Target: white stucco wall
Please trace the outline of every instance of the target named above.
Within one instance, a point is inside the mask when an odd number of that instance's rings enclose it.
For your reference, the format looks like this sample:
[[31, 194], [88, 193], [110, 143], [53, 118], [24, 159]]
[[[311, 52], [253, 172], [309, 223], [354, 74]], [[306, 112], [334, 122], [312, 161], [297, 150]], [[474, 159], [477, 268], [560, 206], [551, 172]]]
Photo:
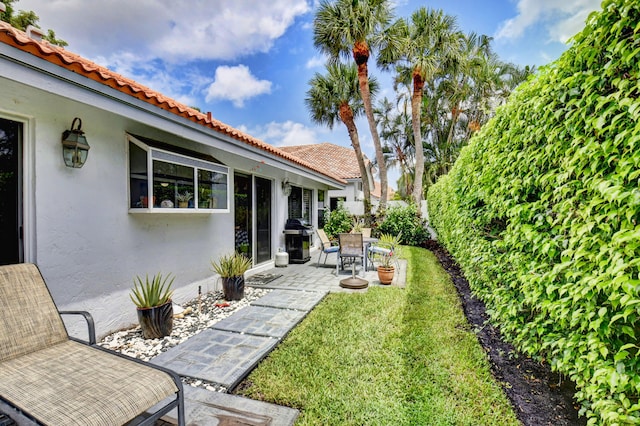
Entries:
[[[212, 155], [230, 167], [230, 194], [233, 194], [233, 169], [273, 179], [272, 240], [273, 256], [284, 243], [282, 231], [287, 216], [286, 199], [282, 194], [281, 183], [285, 176], [291, 181], [307, 187], [327, 187], [310, 178], [296, 175], [278, 165], [262, 161], [259, 153], [243, 153], [223, 140], [213, 140], [186, 128], [176, 136], [176, 125], [119, 103], [55, 81], [40, 83], [46, 90], [19, 83], [3, 77], [6, 70], [0, 62], [0, 117], [25, 122], [24, 148], [25, 261], [37, 263], [59, 308], [86, 310], [93, 314], [98, 336], [137, 323], [135, 308], [128, 296], [136, 275], [172, 272], [176, 276], [174, 301], [180, 303], [196, 297], [199, 285], [204, 292], [219, 288], [210, 266], [211, 259], [234, 249], [233, 196], [229, 200], [229, 213], [153, 213], [130, 213], [128, 206], [128, 167], [126, 131], [168, 142], [175, 140], [185, 147]], [[91, 147], [87, 162], [82, 169], [67, 168], [62, 160], [61, 133], [70, 127], [74, 117], [82, 118], [82, 128]], [[81, 321], [68, 322], [70, 333], [75, 335], [85, 328]], [[250, 271], [255, 273], [273, 266], [273, 262], [267, 262]], [[206, 141], [208, 145], [192, 141]]]
[[[37, 263], [60, 309], [85, 309], [94, 314], [99, 334], [136, 322], [135, 311], [128, 295], [135, 275], [153, 274], [159, 271], [176, 275], [176, 302], [195, 297], [197, 290], [188, 285], [200, 281], [204, 291], [213, 289], [216, 285], [208, 262], [223, 252], [233, 249], [233, 214], [130, 214], [128, 210], [128, 183], [126, 130], [140, 126], [120, 116], [2, 80], [3, 95], [0, 100], [0, 111], [32, 119], [33, 138], [26, 137], [24, 143], [32, 146], [31, 155], [24, 160], [35, 164], [35, 175], [28, 177], [35, 192], [35, 223], [25, 223], [35, 235], [35, 246], [30, 261]], [[81, 117], [86, 135], [91, 147], [86, 165], [81, 169], [70, 169], [62, 161], [60, 137], [75, 116]]]

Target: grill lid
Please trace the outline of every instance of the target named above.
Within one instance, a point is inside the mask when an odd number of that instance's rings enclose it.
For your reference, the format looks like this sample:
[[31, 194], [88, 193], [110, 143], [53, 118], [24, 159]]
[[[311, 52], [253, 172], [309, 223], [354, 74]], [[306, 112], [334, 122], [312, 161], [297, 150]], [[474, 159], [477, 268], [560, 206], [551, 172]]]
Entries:
[[311, 226], [306, 219], [302, 218], [292, 218], [287, 220], [285, 225], [285, 229], [308, 229], [312, 228]]

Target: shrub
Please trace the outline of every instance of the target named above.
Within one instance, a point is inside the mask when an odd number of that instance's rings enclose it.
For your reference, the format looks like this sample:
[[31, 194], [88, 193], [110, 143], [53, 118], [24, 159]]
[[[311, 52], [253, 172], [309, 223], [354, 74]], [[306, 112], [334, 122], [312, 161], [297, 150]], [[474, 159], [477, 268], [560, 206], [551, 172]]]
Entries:
[[415, 204], [410, 204], [406, 206], [393, 206], [388, 209], [382, 223], [378, 224], [377, 232], [395, 235], [400, 235], [400, 243], [406, 245], [421, 246], [425, 241], [429, 239], [429, 234], [426, 228], [426, 222], [418, 214], [418, 209]]
[[343, 202], [339, 202], [337, 208], [331, 211], [325, 211], [325, 224], [323, 228], [329, 239], [333, 239], [337, 237], [338, 234], [348, 232], [352, 229], [353, 223], [353, 218], [344, 206]]
[[461, 265], [474, 291], [484, 300], [492, 319], [499, 323], [504, 334], [522, 351], [544, 361], [577, 383], [577, 397], [590, 424], [640, 424], [640, 362], [638, 340], [640, 336], [640, 125], [640, 3], [631, 1], [604, 0], [603, 11], [590, 17], [584, 30], [574, 38], [573, 45], [555, 63], [541, 70], [538, 76], [522, 86], [463, 151], [449, 175], [441, 179], [427, 192], [431, 222], [443, 243]]

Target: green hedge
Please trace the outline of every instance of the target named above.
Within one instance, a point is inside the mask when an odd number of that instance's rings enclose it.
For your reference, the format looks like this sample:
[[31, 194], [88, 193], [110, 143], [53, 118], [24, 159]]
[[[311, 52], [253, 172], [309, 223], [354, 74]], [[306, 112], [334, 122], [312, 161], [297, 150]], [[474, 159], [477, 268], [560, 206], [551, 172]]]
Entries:
[[440, 179], [428, 192], [430, 219], [442, 242], [461, 265], [475, 293], [485, 301], [490, 314], [510, 340], [523, 351], [546, 362], [575, 381], [582, 414], [587, 416], [590, 424], [640, 424], [640, 320], [640, 5], [638, 1], [604, 0], [602, 12], [591, 16], [584, 31], [574, 38], [572, 47], [559, 59], [521, 87], [463, 151], [449, 175]]
[[417, 205], [413, 204], [399, 205], [388, 208], [386, 212], [383, 221], [377, 226], [376, 234], [390, 234], [396, 236], [400, 235], [400, 244], [416, 246], [422, 246], [426, 241], [430, 239], [430, 235], [426, 227], [426, 220], [421, 217]]

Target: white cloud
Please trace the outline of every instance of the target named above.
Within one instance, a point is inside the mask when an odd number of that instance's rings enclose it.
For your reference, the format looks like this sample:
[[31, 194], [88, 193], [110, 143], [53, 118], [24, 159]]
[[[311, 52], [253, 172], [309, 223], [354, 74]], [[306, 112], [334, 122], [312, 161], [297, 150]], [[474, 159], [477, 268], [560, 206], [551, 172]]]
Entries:
[[326, 57], [322, 55], [315, 55], [306, 62], [305, 66], [308, 70], [309, 69], [315, 68], [323, 66], [326, 62]]
[[303, 124], [291, 121], [284, 122], [271, 122], [265, 125], [250, 129], [245, 126], [238, 126], [239, 129], [256, 137], [274, 146], [289, 146], [309, 144], [319, 143], [318, 135], [316, 129], [308, 127]]
[[209, 102], [215, 100], [228, 100], [232, 101], [233, 105], [239, 108], [243, 107], [246, 100], [262, 94], [271, 92], [272, 83], [267, 80], [260, 80], [253, 76], [247, 66], [243, 65], [233, 66], [219, 66], [215, 72], [214, 82], [210, 84], [206, 92], [206, 101]]
[[268, 51], [276, 40], [294, 23], [297, 17], [307, 14], [311, 9], [306, 0], [276, 0], [266, 1], [244, 0], [194, 0], [184, 3], [165, 0], [111, 0], [98, 3], [84, 0], [22, 0], [15, 6], [22, 10], [33, 10], [39, 15], [41, 27], [54, 29], [58, 37], [69, 41], [71, 50], [89, 57], [97, 51], [106, 58], [135, 50], [138, 60], [156, 58], [175, 63], [197, 59], [233, 60], [249, 54]]
[[518, 0], [517, 6], [518, 10], [517, 16], [502, 23], [495, 36], [496, 39], [516, 39], [520, 37], [530, 28], [537, 25], [544, 26], [550, 41], [565, 43], [569, 38], [581, 30], [589, 13], [600, 8], [600, 0]]

